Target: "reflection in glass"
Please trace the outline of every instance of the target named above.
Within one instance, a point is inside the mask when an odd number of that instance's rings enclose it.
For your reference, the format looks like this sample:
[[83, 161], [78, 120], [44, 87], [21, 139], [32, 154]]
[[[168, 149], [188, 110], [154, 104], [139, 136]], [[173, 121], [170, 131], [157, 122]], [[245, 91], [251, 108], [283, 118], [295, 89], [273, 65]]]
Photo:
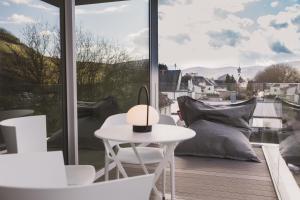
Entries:
[[94, 134], [95, 130], [99, 129], [106, 118], [114, 114], [127, 112], [129, 108], [136, 104], [137, 92], [141, 85], [149, 85], [149, 46], [148, 13], [148, 1], [141, 1], [134, 0], [130, 1], [125, 1], [76, 6], [77, 64], [78, 112], [79, 158], [81, 164], [92, 164], [99, 168], [104, 166], [104, 147], [101, 140], [95, 138]]
[[60, 11], [63, 7], [59, 8], [39, 0], [34, 0], [29, 3], [19, 3], [16, 1], [12, 1], [0, 4], [0, 16], [1, 20], [0, 25], [0, 120], [31, 115], [46, 115], [47, 119], [48, 145], [48, 149], [63, 149], [63, 132], [64, 116], [63, 101], [64, 97], [63, 88], [64, 80], [62, 75], [64, 67], [61, 60], [60, 19]]

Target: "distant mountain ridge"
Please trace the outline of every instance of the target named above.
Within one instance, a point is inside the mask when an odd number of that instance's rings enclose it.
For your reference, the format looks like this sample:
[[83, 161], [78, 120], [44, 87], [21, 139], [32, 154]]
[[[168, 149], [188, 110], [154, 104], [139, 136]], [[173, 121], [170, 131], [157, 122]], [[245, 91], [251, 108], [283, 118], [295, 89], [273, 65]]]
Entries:
[[[204, 77], [216, 79], [226, 74], [235, 75], [233, 76], [237, 77], [237, 68], [239, 67], [232, 67], [232, 66], [216, 68], [211, 68], [200, 66], [198, 67], [193, 67], [182, 70], [182, 74], [191, 73], [195, 73], [199, 76], [204, 76]], [[244, 79], [248, 79], [250, 80], [254, 78], [257, 73], [264, 70], [264, 69], [269, 66], [251, 66], [247, 67], [242, 67], [242, 69], [241, 74]], [[294, 61], [292, 62], [288, 62], [284, 63], [296, 68], [300, 73], [300, 61]]]

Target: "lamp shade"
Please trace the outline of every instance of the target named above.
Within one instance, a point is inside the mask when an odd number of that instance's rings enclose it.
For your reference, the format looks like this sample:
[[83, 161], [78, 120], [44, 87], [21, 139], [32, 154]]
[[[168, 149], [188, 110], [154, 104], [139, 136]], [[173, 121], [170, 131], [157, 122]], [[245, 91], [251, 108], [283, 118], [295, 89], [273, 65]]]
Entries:
[[[155, 124], [158, 123], [159, 119], [159, 115], [155, 108], [151, 107], [153, 106], [143, 105], [137, 105], [133, 107], [127, 112], [127, 123], [128, 123], [135, 126], [150, 126]], [[147, 110], [149, 107], [148, 118], [148, 125], [147, 122]]]
[[[143, 86], [139, 89], [138, 96], [138, 105], [135, 106], [130, 109], [127, 114], [127, 122], [132, 125], [133, 125], [133, 131], [139, 133], [151, 132], [152, 130], [152, 125], [158, 123], [159, 119], [159, 115], [155, 108], [154, 108], [150, 106], [149, 93], [147, 87], [148, 86]], [[147, 102], [147, 105], [141, 104], [140, 103], [141, 95], [142, 91], [145, 91], [146, 98]]]

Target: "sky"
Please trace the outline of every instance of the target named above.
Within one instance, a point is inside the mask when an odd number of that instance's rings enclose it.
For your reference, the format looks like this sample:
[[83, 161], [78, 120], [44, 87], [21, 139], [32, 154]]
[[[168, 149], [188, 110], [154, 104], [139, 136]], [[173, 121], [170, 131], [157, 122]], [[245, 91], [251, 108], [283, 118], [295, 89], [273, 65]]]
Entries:
[[[197, 66], [214, 67], [235, 66], [240, 65], [241, 67], [257, 65], [269, 65], [274, 63], [300, 60], [300, 0], [159, 0], [159, 61], [170, 66], [176, 64], [182, 69]], [[120, 2], [77, 6], [75, 21], [77, 26], [95, 35], [115, 41], [128, 50], [133, 57], [149, 57], [148, 0], [132, 0]], [[43, 34], [53, 34], [50, 26], [59, 26], [59, 9], [38, 0], [0, 0], [0, 26], [21, 37], [21, 32], [26, 24], [41, 23], [49, 24], [49, 30], [42, 30]]]
[[214, 67], [239, 66], [243, 67], [247, 66], [268, 65], [280, 62], [287, 62], [300, 60], [300, 0], [222, 0], [160, 0], [159, 17], [160, 17], [159, 26], [160, 43], [159, 50], [160, 61], [169, 65], [174, 65], [175, 63], [182, 68], [195, 66]]
[[[110, 40], [115, 43], [117, 43], [128, 51], [133, 58], [137, 57], [143, 59], [149, 57], [149, 21], [148, 0], [130, 0], [132, 1], [127, 1], [107, 3], [76, 6], [75, 13], [75, 21], [76, 27], [81, 29], [94, 35], [100, 39], [103, 38]], [[44, 34], [55, 34], [52, 27], [59, 27], [59, 9], [40, 0], [0, 0], [0, 27], [4, 28], [18, 37], [22, 39], [22, 31], [27, 24], [38, 24], [36, 23], [48, 24], [48, 27], [41, 31]]]

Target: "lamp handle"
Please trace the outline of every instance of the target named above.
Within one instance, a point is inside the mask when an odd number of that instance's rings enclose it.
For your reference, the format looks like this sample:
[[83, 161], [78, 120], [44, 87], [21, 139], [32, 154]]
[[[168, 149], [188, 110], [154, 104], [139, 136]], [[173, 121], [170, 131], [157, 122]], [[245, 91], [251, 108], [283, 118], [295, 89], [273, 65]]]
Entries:
[[149, 93], [147, 88], [148, 87], [144, 85], [139, 89], [138, 96], [138, 106], [140, 103], [140, 99], [142, 91], [144, 90], [146, 95], [147, 105], [147, 125], [148, 127], [149, 117], [149, 104], [150, 106], [149, 97]]

